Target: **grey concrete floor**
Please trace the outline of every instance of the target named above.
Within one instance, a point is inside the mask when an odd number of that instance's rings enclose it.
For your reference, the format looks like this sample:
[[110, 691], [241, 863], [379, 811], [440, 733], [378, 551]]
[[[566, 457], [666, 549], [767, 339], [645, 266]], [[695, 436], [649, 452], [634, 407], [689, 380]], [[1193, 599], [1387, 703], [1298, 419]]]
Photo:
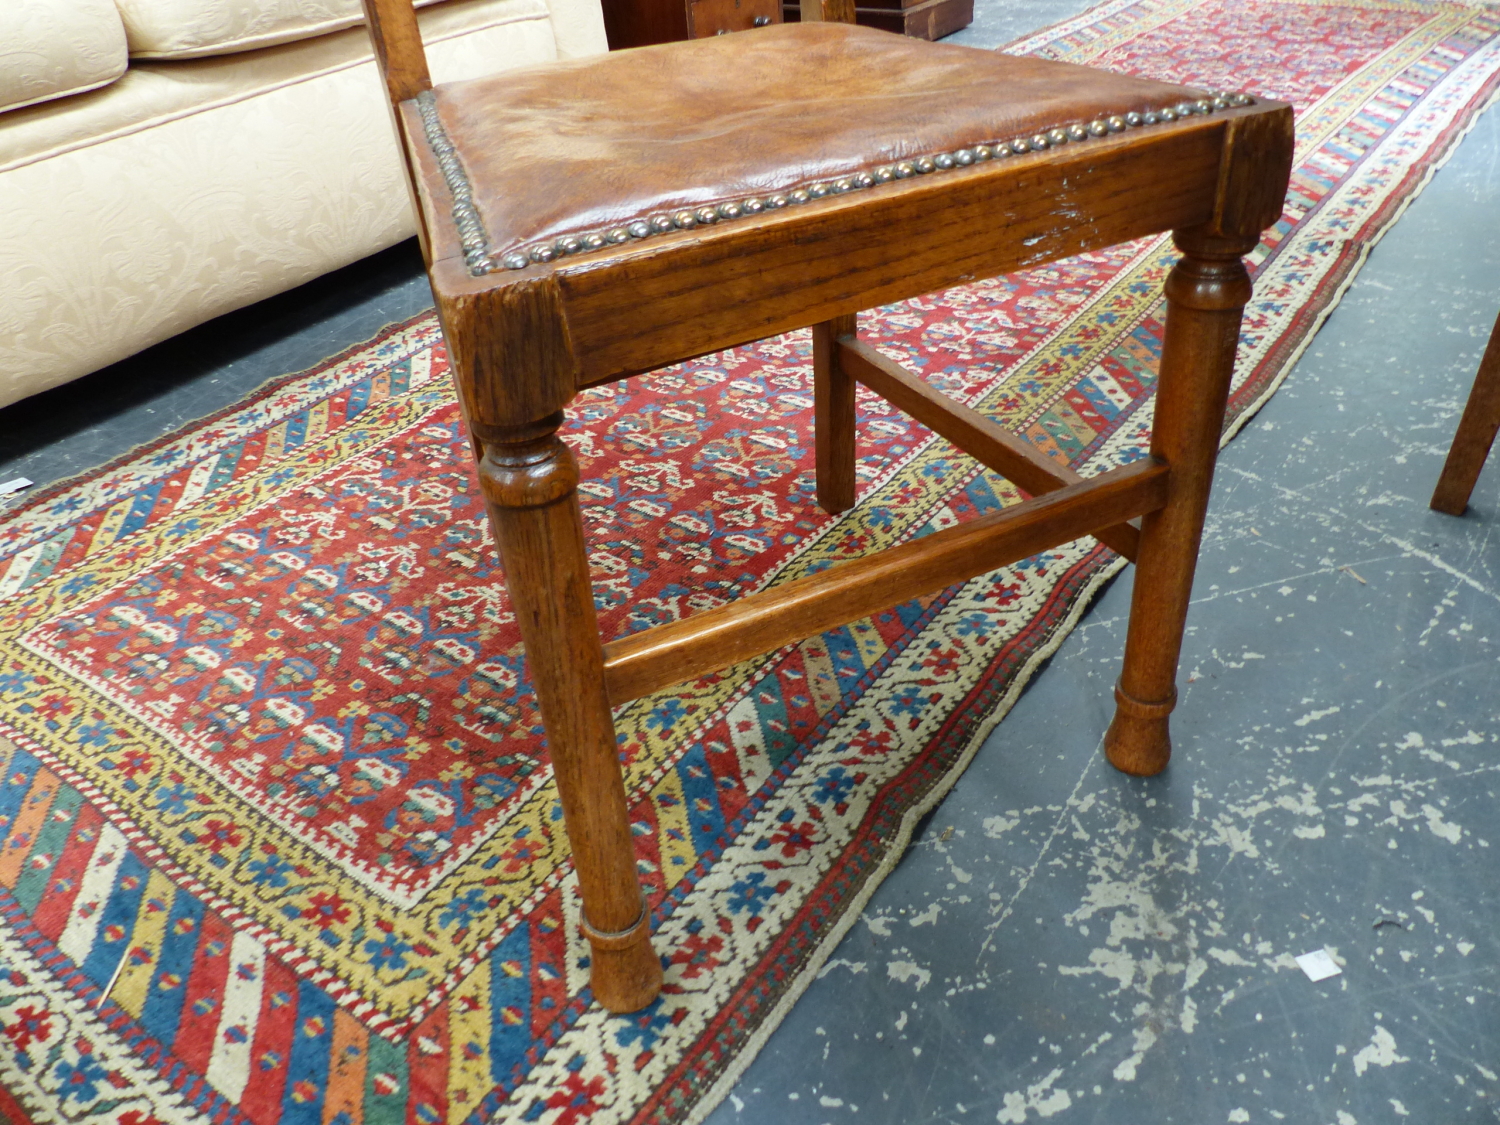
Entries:
[[[1140, 782], [1113, 772], [1099, 753], [1129, 600], [1129, 572], [1104, 594], [985, 746], [816, 981], [710, 1120], [712, 1125], [1022, 1121], [1124, 1125], [1276, 1121], [1327, 1125], [1500, 1119], [1500, 894], [1496, 877], [1500, 847], [1500, 556], [1491, 540], [1500, 514], [1500, 462], [1482, 478], [1469, 516], [1456, 521], [1425, 506], [1500, 298], [1500, 115], [1488, 115], [1382, 243], [1282, 389], [1224, 453], [1207, 529], [1184, 658], [1174, 762], [1162, 777]], [[311, 364], [426, 306], [427, 296], [409, 245], [177, 339], [71, 387], [0, 412], [0, 481], [21, 472], [43, 483], [86, 468], [232, 401], [265, 379]], [[982, 46], [999, 44], [1080, 9], [1072, 0], [981, 2], [977, 23], [958, 38]], [[1312, 984], [1290, 958], [1326, 946], [1342, 962], [1342, 975]]]

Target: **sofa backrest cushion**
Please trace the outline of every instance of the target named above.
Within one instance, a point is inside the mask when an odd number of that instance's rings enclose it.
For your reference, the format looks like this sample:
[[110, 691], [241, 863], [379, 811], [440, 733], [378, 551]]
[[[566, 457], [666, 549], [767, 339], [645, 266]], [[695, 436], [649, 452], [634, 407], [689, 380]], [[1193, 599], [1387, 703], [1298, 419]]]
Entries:
[[[313, 37], [363, 22], [360, 0], [114, 0], [124, 20], [131, 56], [143, 58], [193, 58], [245, 51]], [[416, 0], [419, 8], [442, 0]]]
[[103, 86], [119, 78], [127, 66], [126, 35], [113, 0], [3, 0], [0, 4], [0, 112]]

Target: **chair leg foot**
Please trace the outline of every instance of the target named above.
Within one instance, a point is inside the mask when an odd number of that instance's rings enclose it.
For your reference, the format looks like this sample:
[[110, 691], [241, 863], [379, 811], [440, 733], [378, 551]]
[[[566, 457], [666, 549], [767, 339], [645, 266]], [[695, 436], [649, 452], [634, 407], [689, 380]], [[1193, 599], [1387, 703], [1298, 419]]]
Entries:
[[1430, 509], [1452, 516], [1459, 517], [1465, 516], [1468, 506], [1468, 494], [1457, 496], [1439, 491], [1434, 493], [1429, 504]]
[[1136, 776], [1153, 776], [1165, 770], [1170, 758], [1171, 746], [1169, 730], [1169, 716], [1176, 703], [1175, 689], [1169, 700], [1149, 704], [1135, 699], [1115, 686], [1116, 713], [1105, 735], [1105, 752], [1110, 763], [1122, 772]]
[[1500, 318], [1497, 319], [1430, 503], [1432, 509], [1454, 516], [1463, 516], [1471, 495], [1500, 427]]
[[662, 986], [663, 974], [661, 963], [652, 946], [649, 923], [649, 912], [643, 908], [640, 919], [630, 929], [617, 933], [601, 933], [584, 921], [581, 927], [591, 946], [591, 986], [598, 1002], [609, 1011], [619, 1014], [631, 1013], [646, 1007], [655, 1000]]

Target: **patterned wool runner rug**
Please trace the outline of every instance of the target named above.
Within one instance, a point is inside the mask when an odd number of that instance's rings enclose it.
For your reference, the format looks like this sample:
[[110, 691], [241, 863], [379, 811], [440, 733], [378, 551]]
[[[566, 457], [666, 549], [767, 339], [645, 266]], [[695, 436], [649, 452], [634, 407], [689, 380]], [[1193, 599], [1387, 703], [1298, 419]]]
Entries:
[[[512, 616], [489, 547], [437, 326], [424, 317], [97, 472], [56, 487], [9, 514], [0, 532], [0, 1113], [49, 1121], [310, 1123], [659, 1122], [697, 1119], [722, 1096], [898, 857], [919, 814], [933, 805], [1119, 561], [1085, 540], [625, 708], [619, 714], [640, 862], [668, 975], [663, 997], [643, 1014], [614, 1019], [590, 1002], [571, 865]], [[644, 628], [1015, 501], [1016, 491], [870, 396], [860, 398], [860, 506], [832, 520], [813, 505], [809, 339], [801, 332], [581, 396], [567, 434], [582, 460], [599, 608], [607, 635]], [[1299, 159], [1284, 220], [1260, 247], [1232, 406], [1236, 425], [1273, 389], [1368, 249], [1488, 100], [1500, 68], [1500, 19], [1484, 5], [1396, 0], [1116, 0], [1012, 48], [1196, 85], [1269, 94], [1299, 107]], [[878, 310], [863, 325], [882, 349], [1086, 474], [1139, 457], [1146, 446], [1169, 242], [1157, 239]]]

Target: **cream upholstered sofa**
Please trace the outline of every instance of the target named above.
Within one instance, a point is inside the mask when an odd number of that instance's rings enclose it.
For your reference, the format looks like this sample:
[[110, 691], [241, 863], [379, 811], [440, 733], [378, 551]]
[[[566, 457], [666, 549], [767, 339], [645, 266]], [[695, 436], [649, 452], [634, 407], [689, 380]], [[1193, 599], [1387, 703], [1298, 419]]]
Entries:
[[[386, 247], [414, 231], [384, 98], [356, 0], [0, 0], [0, 406], [82, 375], [206, 320], [280, 292]], [[598, 0], [424, 0], [422, 22], [435, 79], [448, 80], [607, 49]]]

